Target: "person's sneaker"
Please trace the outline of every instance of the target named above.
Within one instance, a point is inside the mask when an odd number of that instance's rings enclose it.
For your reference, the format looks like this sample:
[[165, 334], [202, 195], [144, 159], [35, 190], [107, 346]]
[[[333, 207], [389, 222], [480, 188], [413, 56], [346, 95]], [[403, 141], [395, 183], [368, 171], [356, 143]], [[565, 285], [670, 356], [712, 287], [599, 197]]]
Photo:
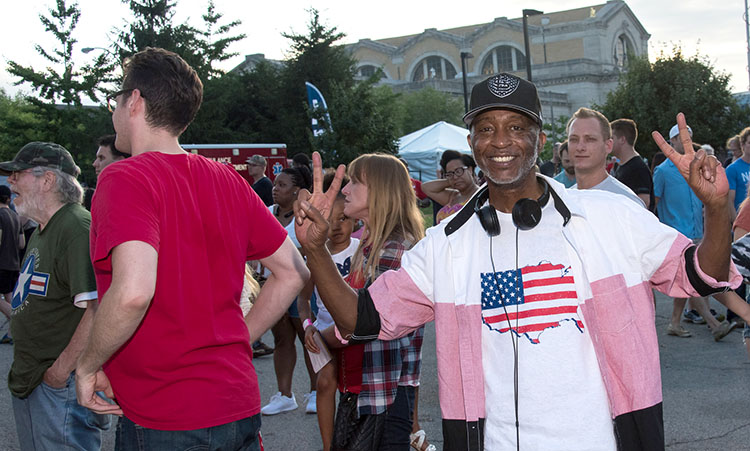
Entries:
[[274, 348], [270, 347], [259, 340], [253, 344], [253, 358], [261, 357], [267, 355], [273, 354]]
[[691, 322], [695, 324], [705, 324], [706, 320], [695, 310], [685, 310], [683, 313], [683, 320], [687, 322]]
[[722, 322], [726, 319], [726, 316], [724, 314], [718, 313], [713, 309], [709, 309], [711, 314], [717, 321]]
[[674, 326], [670, 323], [667, 328], [667, 332], [669, 336], [670, 335], [686, 338], [684, 337], [691, 337], [692, 334], [681, 326], [681, 325]]
[[281, 392], [278, 392], [272, 396], [268, 404], [261, 409], [261, 413], [264, 415], [274, 415], [285, 412], [294, 410], [298, 408], [293, 392], [291, 397], [282, 396]]
[[316, 391], [313, 391], [304, 395], [306, 407], [306, 413], [310, 414], [317, 413], [316, 396]]
[[736, 326], [736, 322], [723, 321], [716, 329], [712, 330], [712, 334], [715, 341], [719, 341], [731, 332]]

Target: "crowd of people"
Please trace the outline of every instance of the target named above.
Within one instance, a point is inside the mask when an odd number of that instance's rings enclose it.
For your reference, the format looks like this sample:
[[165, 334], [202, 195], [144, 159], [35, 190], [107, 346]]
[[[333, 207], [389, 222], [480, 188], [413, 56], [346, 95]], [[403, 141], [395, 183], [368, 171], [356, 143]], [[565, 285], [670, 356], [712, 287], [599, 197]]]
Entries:
[[[539, 95], [534, 84], [510, 74], [496, 74], [474, 86], [465, 122], [473, 156], [446, 150], [436, 180], [422, 184], [410, 178], [407, 165], [392, 155], [374, 152], [324, 172], [320, 155], [299, 156], [271, 182], [262, 156], [247, 159], [252, 187], [232, 168], [184, 151], [178, 141], [202, 104], [202, 84], [193, 69], [177, 54], [152, 47], [124, 60], [121, 89], [108, 98], [115, 134], [101, 139], [94, 164], [99, 182], [86, 210], [77, 165], [68, 151], [55, 143], [30, 142], [10, 161], [0, 163], [11, 189], [0, 188], [0, 260], [0, 311], [9, 318], [14, 357], [8, 380], [21, 449], [100, 449], [102, 433], [115, 418], [117, 450], [176, 449], [262, 450], [261, 417], [299, 409], [292, 387], [297, 338], [303, 343], [309, 384], [304, 410], [317, 415], [323, 450], [436, 450], [419, 425], [419, 384], [438, 383], [444, 450], [519, 449], [664, 450], [660, 368], [652, 289], [674, 297], [674, 313], [666, 333], [680, 337], [690, 336], [679, 320], [706, 321], [717, 341], [750, 316], [750, 308], [739, 291], [742, 279], [730, 257], [730, 226], [738, 237], [750, 230], [747, 184], [750, 177], [750, 127], [729, 141], [736, 160], [724, 170], [708, 149], [693, 144], [692, 131], [680, 113], [666, 141], [657, 131], [652, 135], [666, 159], [652, 171], [635, 149], [638, 129], [630, 119], [609, 120], [597, 111], [582, 107], [569, 119], [566, 142], [555, 143], [553, 161], [538, 162], [546, 141]], [[438, 380], [421, 380], [421, 357], [425, 324], [435, 321]], [[278, 391], [263, 407], [253, 359], [272, 353]], [[435, 226], [425, 230], [420, 208], [428, 197], [439, 206]], [[729, 307], [726, 320], [708, 308], [708, 295]], [[39, 224], [29, 237], [18, 214]], [[274, 348], [259, 340], [270, 328]], [[617, 162], [608, 170], [610, 152]]]

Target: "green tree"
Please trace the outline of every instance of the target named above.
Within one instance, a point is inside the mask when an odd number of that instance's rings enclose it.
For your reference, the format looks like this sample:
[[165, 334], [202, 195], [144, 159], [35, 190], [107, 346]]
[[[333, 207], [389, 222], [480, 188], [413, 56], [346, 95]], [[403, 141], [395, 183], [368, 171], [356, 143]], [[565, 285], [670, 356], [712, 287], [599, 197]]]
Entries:
[[[283, 33], [291, 42], [289, 57], [281, 71], [281, 100], [278, 123], [284, 128], [282, 135], [290, 150], [290, 155], [300, 152], [321, 151], [325, 164], [347, 163], [362, 153], [378, 151], [395, 152], [396, 127], [393, 117], [395, 96], [375, 87], [378, 75], [359, 83], [354, 79], [356, 62], [343, 46], [336, 44], [345, 36], [334, 27], [329, 27], [322, 22], [318, 11], [312, 8], [306, 34]], [[313, 83], [321, 92], [327, 101], [331, 124], [326, 124], [325, 111], [311, 111], [307, 106], [305, 82]], [[321, 121], [329, 128], [329, 132], [314, 138], [311, 128], [312, 117]]]
[[13, 61], [9, 61], [7, 71], [20, 79], [14, 85], [28, 84], [38, 97], [37, 104], [53, 105], [58, 102], [67, 105], [80, 106], [82, 94], [94, 102], [98, 102], [97, 89], [111, 67], [106, 54], [102, 54], [90, 65], [77, 69], [73, 60], [73, 53], [77, 40], [72, 36], [81, 14], [78, 5], [75, 1], [68, 5], [65, 0], [56, 0], [55, 8], [48, 8], [49, 17], [40, 14], [39, 18], [46, 32], [51, 32], [60, 44], [56, 49], [49, 51], [36, 44], [34, 49], [49, 63], [43, 71], [37, 71], [34, 67], [25, 66]]
[[224, 15], [217, 12], [213, 0], [209, 0], [206, 13], [202, 15], [203, 26], [199, 29], [188, 23], [175, 23], [174, 17], [177, 6], [177, 0], [121, 0], [129, 5], [134, 18], [124, 29], [118, 30], [118, 36], [112, 47], [122, 59], [148, 47], [160, 47], [178, 54], [195, 69], [202, 81], [221, 75], [221, 71], [215, 65], [237, 54], [228, 52], [230, 45], [244, 38], [245, 34], [231, 35], [232, 30], [242, 23], [238, 20], [224, 24], [219, 24]]
[[40, 20], [46, 32], [52, 33], [59, 45], [53, 50], [47, 50], [36, 44], [35, 50], [49, 62], [43, 72], [11, 61], [7, 71], [19, 79], [15, 85], [29, 84], [34, 95], [21, 99], [9, 100], [6, 95], [2, 102], [5, 107], [18, 107], [18, 114], [12, 113], [3, 114], [2, 121], [10, 125], [0, 128], [0, 144], [3, 152], [15, 154], [26, 141], [39, 140], [55, 142], [67, 148], [84, 171], [83, 182], [93, 182], [93, 171], [88, 171], [95, 154], [94, 140], [100, 135], [113, 132], [108, 111], [102, 107], [84, 107], [80, 98], [85, 95], [90, 101], [97, 102], [100, 91], [99, 85], [106, 80], [106, 73], [112, 68], [106, 53], [96, 58], [91, 65], [78, 68], [74, 65], [73, 57], [76, 41], [73, 34], [81, 13], [76, 2], [68, 3], [64, 0], [56, 0], [54, 8], [48, 8], [48, 16], [40, 15]]
[[262, 62], [250, 71], [243, 72], [238, 74], [230, 73], [218, 78], [209, 79], [204, 85], [204, 102], [193, 123], [180, 138], [183, 143], [286, 143], [290, 132], [280, 122], [280, 83], [279, 68], [267, 62]]
[[552, 148], [555, 142], [564, 142], [567, 138], [566, 126], [569, 119], [569, 116], [558, 116], [551, 122], [545, 122], [543, 126], [543, 130], [546, 134], [547, 140], [543, 149], [539, 156], [542, 161], [547, 161], [552, 159]]
[[606, 103], [598, 108], [611, 120], [619, 118], [630, 118], [636, 122], [639, 133], [636, 147], [640, 153], [650, 159], [659, 150], [650, 134], [655, 130], [665, 135], [675, 123], [677, 112], [683, 112], [694, 133], [695, 142], [711, 144], [715, 147], [722, 147], [727, 138], [735, 134], [745, 126], [750, 118], [748, 110], [741, 108], [728, 90], [729, 75], [714, 69], [707, 57], [698, 54], [686, 58], [679, 47], [674, 47], [671, 54], [661, 53], [653, 64], [646, 58], [632, 57], [621, 76], [618, 87], [608, 95]]
[[5, 90], [0, 89], [0, 161], [6, 161], [13, 158], [23, 145], [29, 142], [47, 138], [43, 133], [42, 119], [37, 107], [22, 97], [12, 98], [6, 94]]
[[[397, 153], [397, 149], [395, 122], [391, 113], [394, 108], [394, 94], [388, 90], [374, 88], [377, 79], [373, 78], [349, 87], [336, 84], [331, 86], [331, 101], [328, 103], [332, 126], [327, 133], [314, 137], [308, 126], [308, 135], [312, 140], [313, 150], [320, 151], [324, 165], [334, 167], [340, 164], [347, 164], [361, 154], [375, 152]], [[319, 112], [311, 112], [311, 116], [325, 123], [325, 117]]]
[[461, 98], [428, 87], [417, 91], [407, 92], [399, 95], [397, 99], [397, 115], [396, 120], [398, 136], [402, 136], [420, 129], [439, 121], [444, 121], [462, 127], [464, 126], [462, 119], [464, 112], [464, 106]]

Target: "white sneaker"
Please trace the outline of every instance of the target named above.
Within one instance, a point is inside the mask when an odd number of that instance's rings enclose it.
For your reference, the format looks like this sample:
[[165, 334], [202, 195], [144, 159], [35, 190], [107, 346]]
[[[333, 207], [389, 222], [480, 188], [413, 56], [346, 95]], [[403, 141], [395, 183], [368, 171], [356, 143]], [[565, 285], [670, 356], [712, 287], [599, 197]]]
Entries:
[[310, 414], [315, 413], [317, 413], [316, 396], [316, 391], [313, 391], [308, 394], [304, 395], [306, 406], [306, 413]]
[[278, 392], [272, 396], [269, 403], [260, 410], [263, 415], [274, 415], [285, 412], [294, 410], [298, 408], [293, 392], [291, 397], [282, 396], [281, 392]]

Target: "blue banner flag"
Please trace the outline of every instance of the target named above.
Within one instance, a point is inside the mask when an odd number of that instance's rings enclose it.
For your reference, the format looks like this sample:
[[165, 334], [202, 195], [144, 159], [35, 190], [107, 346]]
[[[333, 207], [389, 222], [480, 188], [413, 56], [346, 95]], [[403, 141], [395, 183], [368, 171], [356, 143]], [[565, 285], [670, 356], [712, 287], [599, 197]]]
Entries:
[[[307, 91], [308, 102], [312, 110], [315, 112], [321, 108], [324, 112], [325, 121], [330, 125], [330, 117], [327, 111], [327, 106], [324, 98], [320, 91], [312, 84], [308, 82], [305, 82]], [[312, 130], [314, 136], [319, 136], [325, 133], [326, 129], [316, 118], [312, 118]]]

